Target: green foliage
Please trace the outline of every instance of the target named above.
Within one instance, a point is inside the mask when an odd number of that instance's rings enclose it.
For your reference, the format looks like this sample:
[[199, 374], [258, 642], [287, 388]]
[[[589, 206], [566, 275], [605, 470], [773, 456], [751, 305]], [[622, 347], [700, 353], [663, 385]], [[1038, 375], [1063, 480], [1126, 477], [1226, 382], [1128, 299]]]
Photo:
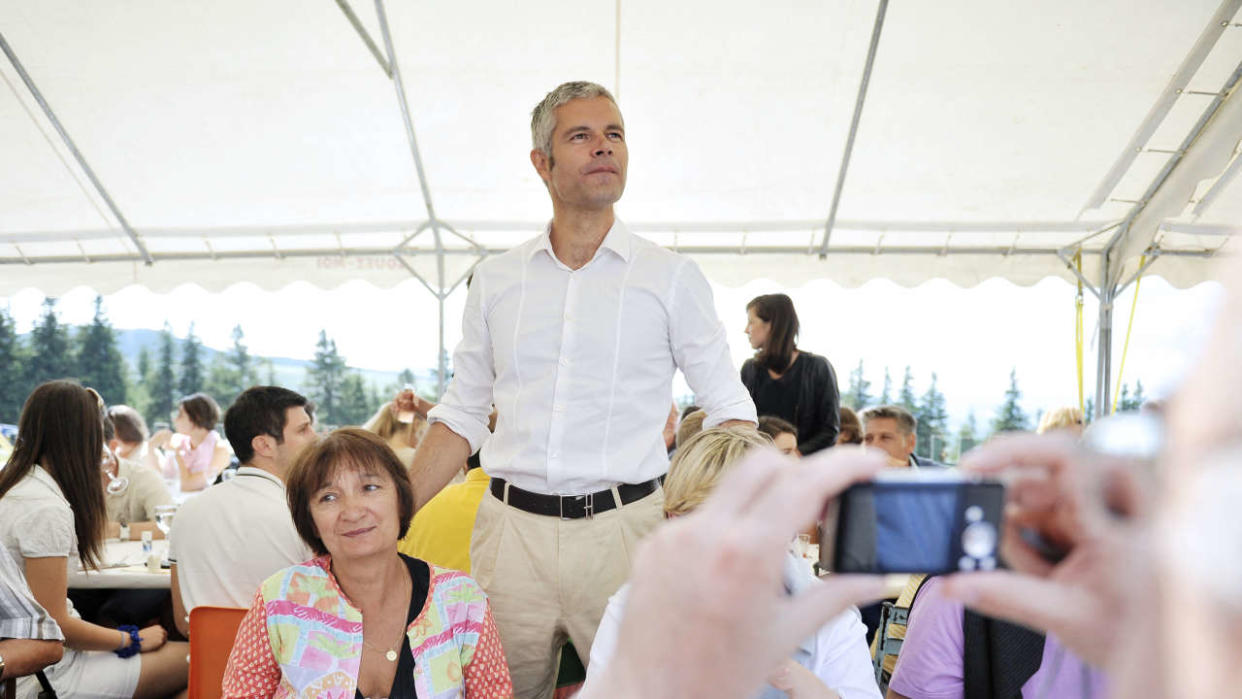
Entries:
[[244, 341], [244, 333], [240, 325], [234, 327], [231, 335], [233, 343], [230, 349], [225, 353], [217, 354], [209, 370], [206, 382], [207, 392], [213, 396], [222, 407], [227, 409], [241, 392], [259, 383], [256, 369]]
[[178, 386], [180, 394], [184, 396], [202, 391], [204, 386], [204, 369], [202, 361], [202, 344], [199, 338], [194, 334], [194, 324], [190, 323], [187, 336], [182, 343], [180, 380]]
[[160, 334], [155, 366], [149, 384], [150, 402], [146, 416], [147, 422], [154, 429], [155, 422], [170, 422], [170, 415], [177, 402], [177, 385], [175, 371], [175, 342], [170, 325], [166, 322]]
[[966, 420], [961, 426], [958, 431], [958, 459], [979, 444], [979, 440], [977, 422], [974, 412], [970, 411]]
[[917, 414], [918, 410], [918, 405], [914, 389], [911, 367], [907, 364], [904, 374], [902, 384], [898, 398], [898, 403], [912, 414]]
[[889, 368], [886, 365], [884, 372], [884, 379], [881, 393], [878, 399], [878, 405], [886, 405], [891, 404], [892, 380]]
[[31, 334], [29, 347], [30, 353], [25, 362], [25, 382], [23, 396], [28, 394], [34, 387], [48, 380], [68, 378], [74, 377], [76, 367], [70, 348], [68, 328], [60, 323], [55, 312], [56, 299], [48, 298], [43, 302], [44, 310], [43, 315]]
[[1012, 431], [1024, 431], [1030, 428], [1028, 418], [1020, 406], [1021, 393], [1018, 387], [1015, 368], [1011, 370], [1010, 387], [1006, 390], [1004, 401], [998, 410], [992, 424], [992, 432], [996, 433]]
[[104, 314], [102, 295], [95, 298], [95, 313], [91, 324], [78, 329], [75, 335], [77, 347], [75, 354], [77, 368], [76, 374], [83, 385], [95, 388], [108, 404], [122, 404], [128, 402], [128, 389], [126, 381], [126, 368], [118, 347], [114, 330]]
[[929, 388], [922, 397], [915, 415], [917, 419], [916, 442], [916, 452], [918, 456], [938, 460], [943, 458], [942, 453], [947, 445], [948, 417], [945, 397], [937, 388], [937, 374], [933, 371]]
[[872, 400], [869, 393], [870, 382], [865, 379], [863, 359], [860, 359], [857, 366], [849, 375], [849, 383], [847, 392], [841, 396], [841, 403], [855, 410], [860, 410], [868, 406]]
[[17, 334], [15, 321], [6, 309], [0, 307], [0, 422], [17, 424], [21, 409], [28, 391], [25, 384], [24, 367], [27, 358], [25, 348]]
[[315, 402], [318, 420], [327, 425], [338, 425], [347, 424], [342, 413], [344, 384], [347, 368], [344, 358], [338, 352], [334, 341], [328, 338], [326, 331], [321, 330], [316, 347], [316, 351], [311, 367], [307, 370], [306, 387], [307, 397]]
[[335, 424], [358, 426], [364, 423], [371, 415], [378, 406], [374, 391], [369, 391], [367, 386], [362, 376], [355, 372], [348, 372], [341, 381], [341, 390], [338, 413], [339, 421]]
[[1132, 395], [1128, 384], [1123, 384], [1117, 402], [1117, 412], [1129, 412], [1138, 411], [1146, 400], [1143, 390], [1141, 379], [1135, 383], [1137, 384]]

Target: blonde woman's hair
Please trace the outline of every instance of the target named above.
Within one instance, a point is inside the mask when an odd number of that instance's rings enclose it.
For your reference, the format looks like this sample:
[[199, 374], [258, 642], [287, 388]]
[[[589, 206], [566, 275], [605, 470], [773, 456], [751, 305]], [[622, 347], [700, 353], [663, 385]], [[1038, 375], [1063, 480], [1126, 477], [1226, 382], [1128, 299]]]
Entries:
[[1077, 407], [1069, 406], [1064, 406], [1050, 410], [1043, 415], [1036, 431], [1041, 434], [1058, 429], [1063, 429], [1084, 424], [1084, 418], [1083, 411]]
[[383, 404], [377, 411], [361, 428], [373, 433], [385, 440], [391, 440], [395, 435], [403, 433], [407, 438], [414, 437], [420, 440], [427, 422], [421, 416], [416, 414], [413, 421], [409, 423], [401, 422], [399, 419], [391, 401]]
[[724, 474], [730, 469], [753, 447], [771, 446], [772, 440], [753, 427], [744, 426], [710, 428], [697, 433], [678, 448], [671, 463], [664, 485], [665, 500], [664, 509], [666, 515], [672, 516], [685, 514], [693, 510], [706, 500]]

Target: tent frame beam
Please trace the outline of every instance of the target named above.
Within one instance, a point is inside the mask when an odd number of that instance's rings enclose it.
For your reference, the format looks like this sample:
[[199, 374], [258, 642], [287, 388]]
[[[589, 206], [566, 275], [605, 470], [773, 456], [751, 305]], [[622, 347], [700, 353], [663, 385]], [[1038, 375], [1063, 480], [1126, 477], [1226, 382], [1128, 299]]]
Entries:
[[1242, 5], [1242, 0], [1223, 0], [1147, 115], [1082, 209], [1083, 212], [1100, 207], [1132, 165], [1139, 154], [1145, 152], [1145, 145], [1167, 116], [1187, 87], [1190, 81], [1207, 58]]
[[384, 73], [391, 79], [393, 75], [392, 68], [372, 38], [355, 13], [347, 0], [336, 0], [336, 4], [342, 11], [377, 62]]
[[55, 130], [82, 170], [139, 252], [145, 264], [150, 265], [154, 260], [139, 236], [132, 227], [82, 154], [5, 38], [0, 32], [0, 48], [5, 54]]
[[824, 226], [824, 232], [819, 254], [821, 260], [826, 257], [856, 137], [875, 59], [888, 4], [888, 0], [880, 0], [878, 6], [863, 72], [860, 82], [850, 126], [836, 180], [829, 214]]

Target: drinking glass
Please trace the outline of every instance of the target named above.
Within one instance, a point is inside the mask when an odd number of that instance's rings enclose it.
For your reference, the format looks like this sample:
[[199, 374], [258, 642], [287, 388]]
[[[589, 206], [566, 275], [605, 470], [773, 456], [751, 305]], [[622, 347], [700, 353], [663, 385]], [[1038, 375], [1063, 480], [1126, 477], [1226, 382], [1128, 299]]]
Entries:
[[109, 481], [105, 488], [106, 493], [112, 495], [117, 495], [123, 493], [128, 488], [129, 482], [128, 478], [113, 474], [113, 468], [117, 466], [117, 461], [115, 456], [106, 446], [103, 450], [101, 461], [101, 467], [105, 475], [108, 477]]
[[171, 528], [171, 525], [177, 509], [177, 505], [159, 505], [154, 508], [155, 522], [158, 529], [167, 537]]

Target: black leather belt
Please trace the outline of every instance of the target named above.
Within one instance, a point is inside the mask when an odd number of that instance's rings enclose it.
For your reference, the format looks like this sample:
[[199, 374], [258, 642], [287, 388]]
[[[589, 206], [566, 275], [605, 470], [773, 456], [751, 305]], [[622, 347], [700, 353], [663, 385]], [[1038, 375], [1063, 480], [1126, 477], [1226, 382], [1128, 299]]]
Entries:
[[[567, 496], [547, 495], [524, 490], [508, 483], [508, 496], [506, 502], [505, 493], [507, 482], [499, 478], [491, 478], [490, 492], [503, 502], [518, 509], [535, 514], [570, 519], [588, 518], [596, 514], [612, 510], [618, 507], [611, 490], [603, 490], [585, 495]], [[621, 499], [621, 505], [628, 505], [655, 492], [661, 483], [661, 479], [653, 479], [640, 484], [620, 484], [616, 488]]]

